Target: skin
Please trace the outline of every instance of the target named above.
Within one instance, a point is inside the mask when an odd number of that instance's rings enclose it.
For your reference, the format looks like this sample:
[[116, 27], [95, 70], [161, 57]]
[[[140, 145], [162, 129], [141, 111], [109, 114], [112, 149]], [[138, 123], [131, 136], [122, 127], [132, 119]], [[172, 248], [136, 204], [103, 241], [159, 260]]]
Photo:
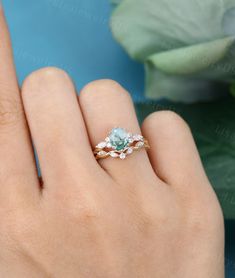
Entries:
[[[109, 80], [98, 80], [84, 87], [77, 98], [72, 81], [64, 71], [54, 68], [47, 68], [36, 71], [26, 78], [21, 91], [18, 87], [12, 56], [9, 37], [2, 10], [0, 8], [0, 158], [0, 277], [17, 278], [57, 277], [112, 278], [130, 277], [183, 278], [224, 278], [224, 229], [222, 212], [215, 194], [205, 174], [189, 128], [181, 118], [172, 112], [167, 111], [154, 113], [148, 117], [140, 128], [135, 113], [130, 95], [116, 82]], [[123, 161], [110, 158], [96, 162], [91, 149], [115, 126], [121, 126], [134, 133], [142, 133], [149, 141], [151, 148], [149, 152], [142, 150], [133, 154]], [[32, 140], [36, 149], [41, 169], [43, 183], [38, 179], [33, 152]]]

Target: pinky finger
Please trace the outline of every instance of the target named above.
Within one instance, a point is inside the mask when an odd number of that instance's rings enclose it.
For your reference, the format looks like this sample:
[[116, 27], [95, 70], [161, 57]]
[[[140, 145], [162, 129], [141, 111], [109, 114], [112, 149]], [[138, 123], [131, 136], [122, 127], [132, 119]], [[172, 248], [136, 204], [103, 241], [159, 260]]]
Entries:
[[173, 112], [167, 111], [153, 113], [145, 120], [142, 127], [143, 134], [147, 137], [150, 143], [151, 147], [149, 154], [152, 165], [157, 175], [168, 184], [174, 187], [178, 190], [184, 191], [188, 189], [192, 190], [195, 183], [198, 187], [208, 185], [209, 183], [205, 173], [194, 141], [190, 129], [183, 119]]

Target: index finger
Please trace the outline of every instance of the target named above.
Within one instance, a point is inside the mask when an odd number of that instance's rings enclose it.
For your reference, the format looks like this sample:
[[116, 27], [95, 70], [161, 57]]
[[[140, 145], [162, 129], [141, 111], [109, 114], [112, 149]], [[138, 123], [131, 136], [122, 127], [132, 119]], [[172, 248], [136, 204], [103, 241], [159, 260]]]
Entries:
[[[2, 203], [2, 198], [7, 199], [5, 194], [12, 194], [16, 197], [24, 195], [25, 196], [32, 197], [32, 193], [38, 185], [37, 173], [29, 134], [22, 104], [14, 64], [10, 38], [2, 6], [0, 6], [0, 62], [1, 60], [0, 69], [0, 198]], [[32, 184], [37, 185], [33, 188]]]

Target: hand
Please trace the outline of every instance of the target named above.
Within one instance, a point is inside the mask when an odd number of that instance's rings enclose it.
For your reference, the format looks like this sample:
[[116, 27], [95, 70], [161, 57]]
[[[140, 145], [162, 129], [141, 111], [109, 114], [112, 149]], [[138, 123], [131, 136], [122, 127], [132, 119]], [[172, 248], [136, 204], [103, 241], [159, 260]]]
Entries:
[[[222, 213], [217, 199], [205, 174], [189, 128], [181, 118], [172, 112], [158, 112], [151, 115], [146, 119], [142, 127], [142, 132], [149, 141], [151, 148], [147, 156], [146, 150], [137, 151], [124, 160], [110, 158], [96, 162], [91, 149], [105, 137], [108, 131], [117, 125], [135, 133], [141, 132], [129, 94], [119, 85], [113, 81], [103, 80], [92, 82], [85, 87], [77, 98], [73, 84], [67, 74], [61, 70], [53, 68], [46, 68], [33, 73], [24, 82], [21, 95], [18, 88], [6, 25], [1, 10], [0, 21], [0, 158], [0, 277], [15, 278], [53, 277], [110, 278], [135, 278], [139, 277], [154, 278], [220, 278], [224, 276], [223, 264], [224, 234]], [[38, 155], [43, 181], [42, 185], [38, 179], [30, 137], [33, 141]]]

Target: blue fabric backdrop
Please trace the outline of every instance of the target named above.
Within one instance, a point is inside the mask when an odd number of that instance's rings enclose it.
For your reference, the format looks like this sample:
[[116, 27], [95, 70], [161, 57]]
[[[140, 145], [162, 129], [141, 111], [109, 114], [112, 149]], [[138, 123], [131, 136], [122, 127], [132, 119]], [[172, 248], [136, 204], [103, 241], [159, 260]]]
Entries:
[[109, 27], [109, 21], [111, 6], [108, 0], [42, 0], [38, 1], [24, 0], [17, 1], [3, 0], [3, 3], [11, 32], [19, 80], [22, 81], [28, 73], [38, 68], [50, 65], [54, 65], [62, 68], [69, 72], [75, 81], [78, 90], [88, 82], [95, 79], [106, 78], [114, 79], [118, 81], [132, 93], [135, 100], [143, 100], [143, 91], [144, 83], [142, 66], [130, 60], [118, 44], [113, 39]]

